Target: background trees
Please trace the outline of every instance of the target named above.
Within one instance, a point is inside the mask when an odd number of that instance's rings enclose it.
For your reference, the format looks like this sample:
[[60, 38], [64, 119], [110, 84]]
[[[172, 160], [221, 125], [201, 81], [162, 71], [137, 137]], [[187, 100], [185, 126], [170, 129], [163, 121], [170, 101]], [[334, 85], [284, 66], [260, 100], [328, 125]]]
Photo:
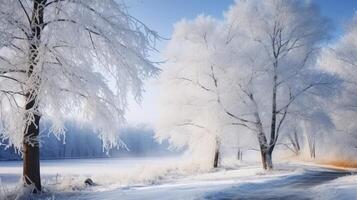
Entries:
[[[192, 21], [182, 21], [176, 25], [174, 35], [167, 49], [167, 56], [169, 60], [162, 75], [164, 95], [163, 100], [168, 109], [163, 112], [157, 135], [162, 138], [169, 138], [174, 145], [182, 146], [186, 145], [196, 148], [204, 139], [220, 137], [221, 142], [226, 135], [225, 129], [231, 126], [244, 127], [246, 132], [250, 132], [254, 134], [259, 145], [264, 169], [272, 169], [272, 153], [278, 142], [279, 136], [284, 130], [288, 128], [287, 123], [293, 119], [300, 119], [305, 110], [301, 109], [308, 101], [310, 105], [318, 102], [317, 94], [321, 93], [326, 94], [326, 86], [330, 84], [330, 79], [314, 68], [315, 60], [321, 43], [326, 37], [328, 30], [328, 23], [313, 5], [296, 1], [270, 0], [266, 1], [239, 1], [226, 13], [223, 21], [216, 20], [209, 17], [200, 16]], [[311, 106], [305, 114], [313, 114]]]
[[167, 48], [166, 55], [170, 60], [165, 64], [161, 79], [163, 86], [162, 95], [163, 93], [161, 114], [158, 122], [157, 135], [161, 140], [168, 139], [175, 148], [188, 147], [191, 154], [193, 154], [194, 162], [205, 168], [218, 165], [220, 143], [222, 139], [222, 127], [221, 123], [225, 123], [220, 118], [220, 109], [216, 102], [218, 97], [217, 85], [215, 85], [215, 75], [211, 68], [212, 60], [210, 57], [213, 53], [213, 41], [216, 37], [216, 31], [220, 31], [216, 20], [208, 17], [201, 16], [193, 21], [183, 21], [175, 25], [175, 32]]
[[0, 82], [1, 137], [22, 151], [24, 159], [24, 179], [26, 184], [34, 184], [37, 191], [41, 189], [39, 163], [39, 149], [40, 135], [39, 124], [41, 119], [46, 119], [52, 122], [51, 131], [57, 136], [65, 133], [64, 123], [68, 118], [77, 119], [83, 122], [91, 122], [93, 128], [99, 135], [106, 149], [122, 144], [117, 132], [125, 121], [126, 99], [129, 93], [133, 94], [136, 99], [140, 99], [143, 85], [142, 80], [156, 74], [158, 70], [147, 58], [157, 34], [149, 29], [142, 23], [128, 14], [123, 4], [112, 0], [101, 1], [37, 0], [32, 1], [20, 0], [2, 0], [0, 11], [0, 32], [1, 36], [0, 45]]
[[[148, 156], [152, 157], [166, 155], [175, 155], [179, 152], [173, 152], [168, 150], [168, 143], [159, 144], [154, 137], [154, 132], [150, 127], [144, 126], [130, 126], [123, 129], [120, 133], [121, 138], [126, 145], [126, 148], [114, 148], [107, 151], [103, 151], [102, 142], [96, 133], [95, 135], [91, 129], [81, 128], [76, 124], [66, 123], [66, 130], [65, 141], [59, 139], [48, 131], [42, 121], [40, 129], [42, 130], [40, 152], [40, 158], [53, 160], [56, 159], [81, 159], [110, 158], [133, 157], [143, 157]], [[15, 152], [15, 148], [7, 148], [4, 146], [0, 146], [0, 161], [13, 160], [21, 160], [21, 155]]]
[[[334, 123], [338, 132], [338, 137], [341, 142], [339, 142], [339, 147], [342, 143], [349, 144], [341, 146], [341, 148], [344, 156], [348, 157], [351, 156], [351, 152], [355, 155], [354, 148], [347, 148], [345, 147], [356, 146], [356, 134], [357, 128], [355, 118], [356, 120], [357, 97], [356, 93], [357, 89], [356, 85], [357, 75], [357, 18], [355, 15], [346, 25], [343, 33], [340, 38], [329, 46], [325, 47], [319, 59], [319, 66], [327, 72], [334, 75], [339, 79], [341, 83], [338, 88], [339, 93], [334, 100], [330, 102], [329, 106], [330, 106], [329, 110], [331, 114]], [[340, 152], [339, 157], [343, 156]]]

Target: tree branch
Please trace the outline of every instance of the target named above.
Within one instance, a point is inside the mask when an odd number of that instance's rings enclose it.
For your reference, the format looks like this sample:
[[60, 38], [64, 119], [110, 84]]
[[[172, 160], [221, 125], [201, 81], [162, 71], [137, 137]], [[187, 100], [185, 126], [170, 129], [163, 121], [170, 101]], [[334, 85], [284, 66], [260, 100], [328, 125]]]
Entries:
[[22, 0], [18, 0], [18, 1], [22, 8], [26, 16], [29, 23], [30, 24], [31, 24], [31, 20], [28, 13], [25, 8], [21, 1]]

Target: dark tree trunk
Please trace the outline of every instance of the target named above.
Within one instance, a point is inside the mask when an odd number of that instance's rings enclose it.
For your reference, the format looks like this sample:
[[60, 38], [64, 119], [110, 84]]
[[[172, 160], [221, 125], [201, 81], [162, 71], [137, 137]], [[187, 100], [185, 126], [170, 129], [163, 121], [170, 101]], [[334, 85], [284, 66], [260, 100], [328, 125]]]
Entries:
[[267, 170], [271, 170], [273, 169], [272, 154], [272, 150], [268, 150], [270, 151], [266, 152], [265, 156], [266, 158], [266, 162]]
[[262, 151], [261, 152], [261, 157], [262, 161], [263, 169], [267, 170], [271, 170], [273, 169], [272, 156], [272, 151], [268, 150], [264, 150]]
[[44, 7], [47, 0], [34, 0], [32, 14], [30, 23], [31, 31], [29, 38], [29, 65], [27, 74], [29, 81], [29, 88], [25, 96], [26, 103], [25, 108], [27, 112], [25, 117], [26, 123], [24, 132], [23, 147], [23, 176], [25, 185], [31, 185], [35, 186], [33, 193], [41, 192], [40, 165], [39, 132], [40, 121], [41, 117], [38, 108], [38, 93], [41, 79], [40, 78], [38, 72], [35, 71], [38, 66], [39, 56], [39, 49], [41, 41], [41, 35], [42, 29], [44, 22], [43, 18], [44, 16]]
[[277, 138], [277, 126], [276, 128], [277, 120], [277, 88], [278, 84], [277, 81], [278, 77], [277, 74], [278, 62], [278, 58], [279, 57], [275, 56], [274, 69], [273, 85], [273, 89], [272, 94], [273, 92], [272, 101], [272, 113], [271, 120], [270, 139], [269, 146], [265, 152], [264, 154], [266, 163], [266, 169], [270, 170], [273, 168], [272, 159], [272, 153], [276, 144]]
[[214, 162], [213, 167], [216, 168], [217, 168], [219, 164], [219, 160], [220, 154], [219, 149], [216, 149], [215, 152], [214, 158]]
[[241, 161], [243, 160], [243, 153], [241, 149], [239, 148], [238, 147], [237, 155], [237, 159]]
[[217, 137], [216, 139], [216, 143], [214, 157], [213, 163], [213, 167], [216, 168], [219, 166], [220, 160], [220, 141]]
[[40, 168], [40, 164], [39, 141], [39, 127], [40, 117], [39, 115], [35, 115], [35, 120], [27, 126], [27, 129], [24, 134], [23, 151], [23, 174], [24, 180], [26, 185], [31, 185], [35, 186], [35, 190], [32, 192], [36, 193], [40, 191], [41, 191]]
[[262, 123], [261, 122], [259, 114], [256, 111], [255, 116], [257, 123], [257, 127], [258, 131], [259, 131], [257, 135], [260, 149], [262, 162], [263, 168], [263, 169], [267, 170], [268, 168], [267, 161], [267, 157], [266, 155], [268, 151], [268, 146], [267, 139], [264, 132]]
[[237, 160], [242, 161], [243, 152], [241, 148], [240, 147], [239, 143], [240, 141], [238, 136], [237, 140], [238, 138], [237, 143]]
[[263, 168], [265, 170], [267, 170], [267, 165], [266, 158], [265, 153], [266, 155], [265, 151], [261, 150], [261, 156]]
[[292, 151], [297, 155], [299, 155], [301, 150], [299, 138], [296, 129], [293, 133], [293, 136], [290, 134], [288, 137], [289, 140], [293, 147], [292, 146]]

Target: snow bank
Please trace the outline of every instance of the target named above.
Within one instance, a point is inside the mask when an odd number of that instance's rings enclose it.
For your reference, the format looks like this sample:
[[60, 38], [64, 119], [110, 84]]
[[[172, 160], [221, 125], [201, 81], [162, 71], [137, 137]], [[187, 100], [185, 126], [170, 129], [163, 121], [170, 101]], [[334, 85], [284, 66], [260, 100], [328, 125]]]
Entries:
[[[51, 195], [60, 195], [64, 193], [73, 194], [81, 193], [108, 192], [119, 189], [120, 190], [127, 188], [138, 188], [149, 187], [155, 185], [178, 185], [183, 184], [226, 185], [258, 177], [263, 178], [279, 176], [283, 173], [290, 173], [292, 170], [285, 168], [279, 170], [279, 165], [275, 166], [278, 168], [273, 172], [265, 172], [261, 168], [259, 163], [231, 163], [223, 168], [204, 171], [198, 166], [194, 166], [184, 158], [180, 157], [172, 157], [168, 158], [143, 158], [109, 159], [94, 159], [54, 160], [42, 161], [42, 166], [41, 170], [42, 176], [42, 182], [47, 195], [46, 198], [51, 198]], [[0, 178], [4, 179], [0, 192], [0, 199], [5, 199], [5, 196], [9, 196], [14, 199], [15, 194], [20, 194], [27, 195], [26, 191], [19, 187], [20, 183], [22, 169], [21, 162], [2, 162], [0, 166]], [[84, 182], [86, 178], [91, 178], [97, 186], [91, 187], [86, 186]]]
[[342, 200], [349, 200], [356, 199], [357, 197], [357, 175], [352, 175], [354, 176], [347, 176], [339, 178], [330, 182], [330, 183], [314, 188], [316, 192], [316, 199], [321, 200], [333, 200], [337, 199]]
[[[44, 189], [53, 193], [88, 191], [106, 191], [124, 187], [151, 185], [165, 182], [185, 176], [190, 175], [194, 175], [209, 171], [209, 170], [202, 171], [201, 167], [194, 165], [185, 158], [177, 156], [177, 157], [136, 158], [104, 159], [81, 159], [59, 160], [49, 160], [41, 161], [41, 168], [42, 182]], [[25, 192], [20, 188], [21, 184], [22, 163], [19, 161], [13, 161], [9, 162], [1, 162], [0, 169], [0, 177], [2, 180], [2, 188], [0, 188], [0, 199], [5, 199], [5, 196], [15, 196], [12, 194], [17, 194]], [[95, 187], [87, 187], [84, 182], [87, 178], [91, 178], [97, 186]]]
[[[184, 158], [180, 157], [172, 157], [168, 158], [144, 158], [69, 160], [43, 161], [41, 170], [42, 174], [42, 180], [46, 193], [40, 197], [47, 200], [53, 197], [57, 200], [82, 199], [103, 199], [103, 195], [109, 197], [104, 199], [127, 199], [126, 195], [133, 199], [150, 199], [150, 194], [155, 199], [170, 192], [172, 199], [177, 199], [173, 197], [183, 197], [180, 199], [190, 199], [190, 194], [197, 198], [210, 192], [220, 191], [230, 187], [254, 183], [261, 183], [283, 178], [288, 175], [299, 175], [305, 173], [303, 166], [299, 164], [283, 163], [275, 163], [275, 171], [263, 171], [259, 162], [226, 162], [223, 168], [202, 171], [201, 167], [194, 166]], [[28, 196], [28, 191], [18, 187], [21, 174], [21, 162], [3, 162], [0, 166], [0, 176], [5, 181], [2, 185], [7, 189], [0, 189], [0, 199], [2, 200], [6, 196], [11, 196], [5, 200], [13, 200], [17, 194], [24, 196]], [[97, 186], [87, 187], [84, 182], [86, 178], [91, 178]], [[17, 175], [17, 178], [7, 178], [7, 176], [13, 176], [9, 172]], [[305, 168], [312, 168], [310, 165]]]
[[56, 200], [92, 200], [103, 199], [112, 200], [121, 199], [140, 200], [155, 199], [170, 200], [183, 199], [187, 200], [196, 199], [204, 199], [207, 195], [207, 194], [220, 192], [228, 188], [239, 186], [249, 183], [262, 183], [282, 178], [287, 175], [303, 173], [299, 170], [297, 171], [285, 166], [277, 166], [278, 170], [270, 172], [264, 172], [259, 165], [243, 166], [236, 169], [226, 169], [222, 168], [209, 172], [189, 175], [185, 176], [176, 175], [172, 175], [161, 180], [157, 184], [136, 186], [121, 187], [111, 190], [102, 191], [100, 188], [95, 188], [91, 192], [81, 191], [69, 193], [61, 193], [56, 196]]

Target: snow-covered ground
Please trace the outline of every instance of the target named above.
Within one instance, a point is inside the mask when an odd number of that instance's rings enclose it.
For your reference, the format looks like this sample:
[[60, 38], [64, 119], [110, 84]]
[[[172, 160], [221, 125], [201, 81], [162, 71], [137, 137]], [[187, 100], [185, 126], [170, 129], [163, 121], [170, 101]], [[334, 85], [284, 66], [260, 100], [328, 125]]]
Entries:
[[343, 199], [350, 200], [357, 199], [357, 175], [352, 175], [354, 176], [347, 176], [341, 177], [322, 185], [315, 188], [316, 192], [319, 194], [318, 198], [322, 200], [325, 199]]
[[[73, 200], [120, 199], [222, 199], [348, 199], [357, 199], [357, 176], [351, 176], [350, 172], [330, 170], [316, 166], [287, 163], [276, 164], [274, 172], [264, 172], [258, 163], [241, 164], [230, 168], [224, 168], [208, 172], [197, 171], [182, 164], [181, 159], [175, 158], [126, 158], [124, 159], [92, 159], [43, 161], [41, 170], [43, 181], [47, 194], [40, 198], [45, 199]], [[1, 193], [11, 193], [19, 181], [21, 172], [21, 162], [0, 162], [0, 176], [2, 183]], [[89, 177], [93, 179], [97, 186], [85, 187], [84, 180]]]
[[[118, 159], [112, 158], [88, 159], [47, 160], [41, 161], [41, 172], [43, 185], [51, 187], [55, 184], [56, 189], [66, 190], [82, 189], [78, 187], [82, 186], [86, 178], [91, 178], [100, 185], [104, 185], [106, 186], [114, 184], [122, 186], [140, 183], [147, 184], [158, 179], [165, 174], [165, 170], [169, 170], [177, 164], [178, 160], [174, 158], [165, 158], [159, 157], [157, 158], [122, 158]], [[0, 178], [2, 183], [11, 188], [16, 186], [20, 180], [22, 171], [22, 161], [6, 161], [4, 162], [0, 162]]]

